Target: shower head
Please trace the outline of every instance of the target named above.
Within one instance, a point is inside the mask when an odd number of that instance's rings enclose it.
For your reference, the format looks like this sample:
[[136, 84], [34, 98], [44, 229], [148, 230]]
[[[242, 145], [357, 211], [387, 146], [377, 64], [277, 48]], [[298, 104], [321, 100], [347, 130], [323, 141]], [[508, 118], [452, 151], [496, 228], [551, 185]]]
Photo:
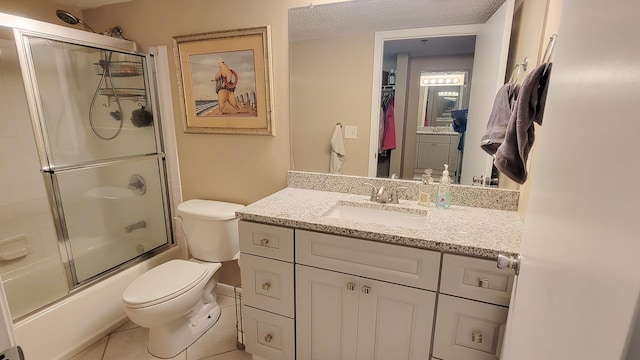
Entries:
[[81, 19], [75, 16], [67, 11], [63, 10], [56, 10], [56, 13], [57, 17], [66, 23], [73, 25], [81, 24], [85, 26], [90, 30], [95, 33], [96, 33], [94, 29], [92, 28]]

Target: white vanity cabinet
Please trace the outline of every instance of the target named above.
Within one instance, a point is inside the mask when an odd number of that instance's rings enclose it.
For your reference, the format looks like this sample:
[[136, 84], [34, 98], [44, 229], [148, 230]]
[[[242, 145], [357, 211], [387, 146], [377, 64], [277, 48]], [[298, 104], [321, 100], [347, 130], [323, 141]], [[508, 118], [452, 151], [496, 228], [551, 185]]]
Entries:
[[440, 290], [438, 301], [433, 352], [435, 358], [445, 360], [495, 360], [499, 359], [508, 311], [508, 307], [515, 277], [511, 270], [498, 270], [494, 261], [449, 254], [444, 254], [443, 259]]
[[239, 262], [241, 269], [242, 293], [243, 298], [242, 313], [243, 328], [245, 332], [245, 344], [247, 351], [257, 357], [272, 360], [295, 360], [294, 285], [294, 269], [293, 265], [294, 255], [294, 230], [289, 228], [239, 221], [239, 237], [241, 254]]
[[511, 270], [497, 270], [495, 261], [330, 234], [243, 221], [239, 225], [241, 255], [240, 260], [243, 300], [243, 322], [246, 350], [257, 359], [280, 360], [323, 360], [420, 359], [443, 360], [498, 360], [515, 276]]
[[296, 230], [296, 313], [297, 359], [425, 359], [429, 356], [440, 259], [440, 254], [436, 252], [300, 230]]

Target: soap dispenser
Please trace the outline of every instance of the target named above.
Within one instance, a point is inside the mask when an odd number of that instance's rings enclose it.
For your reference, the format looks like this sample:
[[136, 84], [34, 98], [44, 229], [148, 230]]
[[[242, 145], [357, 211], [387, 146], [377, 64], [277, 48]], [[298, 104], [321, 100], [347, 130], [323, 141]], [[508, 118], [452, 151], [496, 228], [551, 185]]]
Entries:
[[432, 169], [426, 169], [422, 179], [422, 183], [419, 186], [418, 204], [424, 206], [430, 206], [431, 202], [431, 189], [433, 185], [433, 180], [431, 176], [432, 172]]
[[391, 69], [388, 78], [388, 85], [395, 85], [396, 78], [395, 75], [394, 69]]
[[437, 207], [445, 208], [449, 208], [451, 204], [451, 178], [449, 177], [448, 164], [444, 164], [445, 169], [444, 169], [442, 177], [440, 179], [440, 183], [437, 187], [437, 191], [436, 204]]

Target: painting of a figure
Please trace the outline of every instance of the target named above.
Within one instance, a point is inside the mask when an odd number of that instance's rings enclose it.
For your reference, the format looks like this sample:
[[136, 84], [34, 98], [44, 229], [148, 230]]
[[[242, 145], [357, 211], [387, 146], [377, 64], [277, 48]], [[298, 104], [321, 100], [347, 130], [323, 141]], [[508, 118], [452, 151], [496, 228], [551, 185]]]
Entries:
[[257, 116], [256, 99], [256, 78], [254, 65], [254, 55], [252, 50], [194, 55], [190, 56], [193, 91], [197, 116], [228, 116], [232, 115], [245, 116]]
[[178, 80], [184, 114], [185, 132], [198, 133], [231, 134], [274, 135], [272, 112], [270, 48], [269, 26], [263, 27], [221, 31], [174, 37], [174, 53], [178, 69]]

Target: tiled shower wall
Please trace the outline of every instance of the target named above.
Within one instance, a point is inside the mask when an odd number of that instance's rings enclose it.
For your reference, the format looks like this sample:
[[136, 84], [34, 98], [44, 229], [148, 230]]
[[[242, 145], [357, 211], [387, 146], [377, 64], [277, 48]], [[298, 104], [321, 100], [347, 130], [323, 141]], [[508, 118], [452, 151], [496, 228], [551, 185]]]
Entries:
[[25, 257], [8, 261], [0, 260], [0, 273], [4, 273], [52, 256], [58, 257], [57, 238], [43, 179], [39, 170], [40, 166], [26, 101], [16, 50], [13, 41], [0, 40], [0, 212], [0, 259], [2, 251], [2, 241], [20, 235], [26, 235], [33, 252]]

